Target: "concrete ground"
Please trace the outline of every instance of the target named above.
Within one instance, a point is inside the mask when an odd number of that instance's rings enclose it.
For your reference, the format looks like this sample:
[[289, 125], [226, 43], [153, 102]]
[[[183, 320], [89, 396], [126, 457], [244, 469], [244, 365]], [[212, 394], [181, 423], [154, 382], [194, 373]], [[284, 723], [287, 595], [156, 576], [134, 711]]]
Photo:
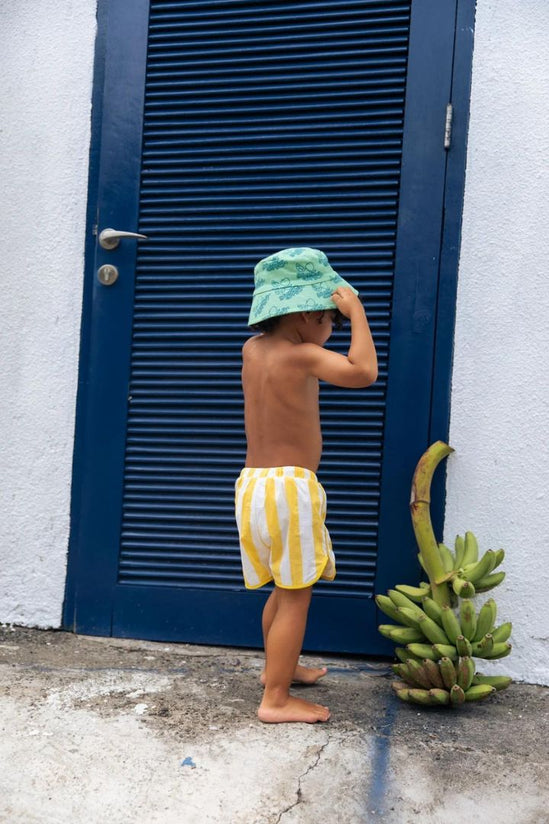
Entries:
[[0, 821], [6, 824], [218, 824], [295, 824], [384, 822], [388, 824], [492, 822], [499, 824], [546, 824], [549, 820], [548, 688], [517, 684], [483, 702], [454, 709], [426, 709], [402, 703], [391, 694], [387, 661], [328, 658], [330, 673], [322, 683], [299, 692], [333, 709], [329, 724], [262, 725], [254, 716], [260, 696], [258, 677], [263, 664], [257, 651], [83, 637], [62, 632], [0, 627]]

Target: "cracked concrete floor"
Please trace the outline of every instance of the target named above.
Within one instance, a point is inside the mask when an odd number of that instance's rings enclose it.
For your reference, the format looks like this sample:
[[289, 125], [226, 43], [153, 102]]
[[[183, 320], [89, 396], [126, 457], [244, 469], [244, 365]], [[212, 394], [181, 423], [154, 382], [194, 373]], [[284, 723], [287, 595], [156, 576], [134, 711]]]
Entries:
[[[332, 721], [323, 725], [263, 725], [254, 718], [261, 691], [257, 680], [263, 663], [256, 651], [85, 637], [62, 632], [0, 627], [0, 821], [9, 824], [61, 824], [84, 821], [88, 824], [314, 824], [321, 820], [346, 824], [369, 822], [436, 824], [494, 820], [501, 824], [546, 824], [549, 820], [547, 688], [519, 684], [483, 703], [454, 709], [427, 710], [403, 704], [391, 695], [387, 662], [364, 659], [327, 658], [330, 673], [319, 685], [305, 690], [308, 697], [332, 707]], [[321, 659], [305, 657], [310, 664]]]

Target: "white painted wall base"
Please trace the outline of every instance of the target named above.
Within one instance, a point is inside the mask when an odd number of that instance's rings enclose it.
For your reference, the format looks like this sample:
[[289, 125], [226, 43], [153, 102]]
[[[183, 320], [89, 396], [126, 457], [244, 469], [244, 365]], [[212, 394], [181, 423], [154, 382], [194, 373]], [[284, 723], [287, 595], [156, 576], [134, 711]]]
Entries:
[[[495, 591], [502, 618], [515, 621], [515, 653], [497, 668], [520, 679], [549, 685], [547, 592], [549, 574], [543, 560], [549, 537], [549, 396], [545, 354], [549, 348], [549, 282], [547, 278], [549, 203], [547, 107], [549, 103], [549, 64], [546, 58], [549, 5], [545, 0], [478, 0], [467, 176], [459, 286], [450, 442], [457, 451], [449, 460], [446, 542], [469, 528], [476, 533], [483, 547], [506, 547], [508, 581]], [[0, 7], [0, 173], [3, 183], [0, 217], [3, 241], [0, 269], [4, 294], [0, 306], [0, 428], [3, 433], [0, 460], [0, 621], [54, 628], [60, 625], [66, 569], [81, 304], [96, 1], [92, 0], [3, 1]]]
[[0, 621], [45, 626], [60, 626], [65, 581], [83, 273], [83, 257], [90, 128], [91, 98], [96, 0], [53, 0], [49, 2], [2, 0], [0, 7], [0, 153], [2, 252], [0, 259], [2, 298], [0, 305], [0, 429], [2, 433], [0, 464]]
[[469, 137], [455, 342], [450, 442], [457, 452], [449, 458], [445, 542], [452, 543], [457, 532], [474, 531], [483, 549], [505, 547], [507, 580], [493, 592], [503, 620], [513, 620], [513, 654], [499, 663], [497, 670], [534, 683], [549, 684], [549, 568], [546, 561], [549, 542], [549, 383], [547, 363], [549, 348], [549, 132], [546, 125], [549, 102], [549, 62], [548, 58], [549, 4], [544, 0], [478, 0]]

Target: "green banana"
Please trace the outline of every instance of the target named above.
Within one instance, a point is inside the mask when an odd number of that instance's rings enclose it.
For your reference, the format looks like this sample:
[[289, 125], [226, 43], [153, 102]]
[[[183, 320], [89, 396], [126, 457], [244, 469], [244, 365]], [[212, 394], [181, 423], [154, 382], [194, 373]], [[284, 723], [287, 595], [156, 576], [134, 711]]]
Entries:
[[429, 705], [432, 703], [432, 699], [427, 689], [417, 689], [411, 688], [408, 692], [410, 700], [415, 703], [425, 705]]
[[465, 656], [460, 658], [456, 669], [458, 685], [466, 692], [471, 685], [475, 671], [475, 666], [472, 658]]
[[390, 624], [391, 625], [379, 625], [378, 630], [383, 636], [400, 645], [404, 645], [418, 641], [422, 641], [424, 637], [422, 632], [412, 627], [403, 627]]
[[418, 686], [424, 689], [430, 689], [432, 685], [429, 677], [424, 669], [423, 663], [416, 662], [416, 661], [411, 660], [407, 662], [407, 667], [410, 674]]
[[455, 556], [454, 569], [456, 570], [462, 567], [465, 550], [465, 542], [462, 536], [457, 535], [455, 541]]
[[439, 552], [445, 572], [450, 572], [454, 570], [454, 566], [455, 560], [454, 556], [450, 549], [442, 543], [438, 543], [438, 548]]
[[470, 581], [466, 581], [458, 576], [455, 576], [452, 581], [452, 586], [453, 590], [458, 597], [467, 598], [472, 598], [475, 594], [476, 590], [474, 585]]
[[488, 684], [478, 684], [470, 687], [465, 693], [465, 701], [477, 701], [486, 698], [496, 692], [495, 688]]
[[394, 651], [396, 656], [399, 660], [399, 661], [404, 663], [411, 658], [418, 660], [424, 656], [416, 656], [410, 651], [406, 648], [400, 647], [396, 647]]
[[392, 682], [391, 683], [391, 687], [394, 691], [398, 693], [399, 690], [404, 689], [408, 689], [408, 685], [406, 683], [399, 681], [394, 681]]
[[404, 666], [404, 670], [402, 674], [403, 680], [407, 682], [408, 685], [414, 688], [417, 687], [426, 688], [426, 679], [421, 677], [420, 673], [418, 678], [416, 675], [415, 667], [421, 668], [421, 663], [411, 659]]
[[463, 599], [460, 605], [460, 618], [461, 634], [470, 641], [473, 638], [476, 630], [477, 620], [476, 614], [473, 602], [469, 599]]
[[448, 605], [442, 607], [441, 611], [442, 623], [443, 628], [451, 643], [455, 643], [457, 636], [462, 633], [460, 624], [454, 612]]
[[423, 614], [423, 610], [415, 603], [404, 594], [396, 590], [390, 589], [392, 590], [388, 590], [388, 595], [396, 608], [401, 608], [408, 609], [415, 613]]
[[472, 655], [472, 646], [469, 640], [462, 635], [459, 635], [456, 639], [455, 645], [459, 656], [463, 657]]
[[[423, 586], [416, 587], [405, 585], [396, 585], [395, 589], [399, 592], [407, 597], [414, 602], [420, 603], [427, 593], [427, 591]], [[428, 584], [427, 586], [430, 592], [430, 588]]]
[[462, 688], [456, 683], [452, 687], [450, 691], [450, 700], [453, 705], [458, 705], [462, 704], [465, 700], [465, 694]]
[[446, 688], [450, 690], [457, 682], [457, 675], [455, 667], [452, 661], [448, 657], [443, 657], [438, 663], [438, 664], [443, 682]]
[[461, 566], [463, 567], [469, 564], [476, 562], [478, 559], [478, 543], [476, 538], [472, 532], [468, 531], [465, 534], [465, 548]]
[[439, 658], [431, 645], [419, 643], [412, 643], [407, 645], [406, 649], [413, 655], [413, 657], [421, 660], [428, 659], [435, 661]]
[[442, 626], [442, 609], [431, 597], [425, 596], [422, 600], [422, 604], [424, 612], [433, 620], [440, 626]]
[[399, 698], [404, 701], [409, 702], [410, 700], [409, 694], [409, 690], [408, 688], [404, 688], [396, 691]]
[[476, 591], [480, 593], [488, 591], [501, 583], [505, 579], [506, 573], [502, 571], [496, 573], [492, 573], [481, 579], [476, 582], [475, 587]]
[[450, 660], [454, 661], [458, 659], [458, 654], [455, 646], [451, 645], [435, 644], [431, 647], [439, 660], [447, 656]]
[[404, 682], [412, 681], [411, 676], [408, 669], [407, 664], [400, 663], [396, 664], [392, 664], [391, 668], [396, 675], [400, 677]]
[[445, 685], [443, 681], [439, 665], [430, 659], [425, 659], [423, 662], [423, 668], [429, 679], [432, 687], [440, 689], [443, 689]]
[[409, 643], [418, 642], [423, 640], [423, 633], [418, 629], [414, 627], [392, 627], [386, 636], [395, 643], [401, 645], [405, 645]]
[[493, 630], [491, 634], [495, 643], [504, 642], [508, 640], [511, 634], [512, 630], [512, 622], [507, 622], [502, 624], [498, 627]]
[[450, 695], [448, 691], [444, 689], [440, 688], [433, 688], [429, 690], [429, 694], [431, 697], [431, 704], [435, 705], [438, 704], [442, 705], [446, 705], [450, 703]]
[[391, 638], [391, 634], [393, 630], [397, 628], [395, 624], [378, 624], [378, 630], [384, 637]]
[[460, 571], [460, 577], [473, 583], [474, 583], [490, 574], [494, 568], [496, 563], [496, 553], [492, 550], [487, 550], [479, 561], [463, 567]]
[[473, 678], [472, 685], [485, 684], [493, 686], [498, 691], [505, 689], [512, 683], [512, 679], [510, 676], [502, 675], [495, 675], [491, 676], [487, 675], [483, 675], [480, 673], [476, 673]]
[[486, 658], [492, 660], [501, 658], [505, 657], [510, 654], [512, 649], [512, 645], [507, 642], [502, 642], [498, 643], [495, 643], [490, 653], [484, 656]]
[[477, 625], [473, 641], [480, 641], [484, 635], [492, 629], [495, 623], [496, 613], [496, 607], [494, 599], [489, 599], [481, 608], [477, 616]]
[[403, 616], [398, 613], [396, 608], [391, 600], [388, 596], [380, 595], [375, 595], [375, 603], [382, 612], [396, 622], [403, 624], [405, 623]]
[[496, 560], [495, 567], [493, 568], [497, 568], [503, 561], [505, 557], [505, 550], [503, 549], [498, 549], [496, 552]]
[[429, 617], [423, 613], [423, 615], [418, 618], [418, 625], [420, 630], [428, 640], [429, 640], [434, 644], [444, 644], [448, 645], [450, 642], [443, 629], [434, 621]]
[[409, 609], [405, 607], [397, 607], [397, 612], [400, 617], [400, 623], [405, 624], [410, 627], [418, 628], [418, 614], [413, 610]]
[[493, 636], [488, 632], [481, 640], [482, 641], [477, 642], [472, 645], [472, 654], [477, 657], [485, 658], [492, 652], [494, 645], [494, 641]]

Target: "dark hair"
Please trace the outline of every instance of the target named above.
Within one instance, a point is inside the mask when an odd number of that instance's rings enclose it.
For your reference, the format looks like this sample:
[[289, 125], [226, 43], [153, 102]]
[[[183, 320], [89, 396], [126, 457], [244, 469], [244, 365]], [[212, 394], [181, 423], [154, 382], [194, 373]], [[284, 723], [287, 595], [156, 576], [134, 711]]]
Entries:
[[276, 327], [279, 323], [282, 316], [276, 316], [261, 321], [255, 324], [251, 325], [251, 330], [266, 333], [272, 332]]
[[[267, 333], [274, 331], [283, 316], [276, 316], [264, 320], [250, 326], [253, 331], [257, 331]], [[334, 310], [321, 310], [322, 312], [319, 322], [321, 321], [325, 312], [330, 311], [333, 313], [333, 321], [336, 329], [341, 329], [346, 318], [338, 309], [332, 309]]]

